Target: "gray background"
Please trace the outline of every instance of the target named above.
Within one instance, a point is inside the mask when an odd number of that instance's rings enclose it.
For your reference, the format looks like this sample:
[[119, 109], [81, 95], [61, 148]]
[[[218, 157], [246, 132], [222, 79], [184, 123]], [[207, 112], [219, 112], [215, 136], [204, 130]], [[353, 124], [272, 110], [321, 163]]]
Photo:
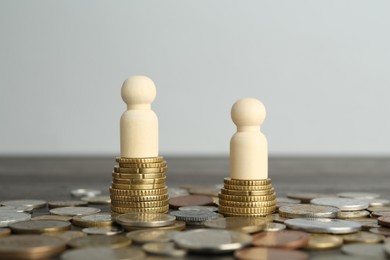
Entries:
[[160, 119], [160, 152], [165, 155], [192, 155], [228, 154], [229, 140], [235, 129], [230, 117], [230, 106], [240, 97], [255, 97], [263, 101], [267, 109], [267, 118], [262, 129], [268, 138], [270, 153], [274, 155], [390, 155], [389, 125], [390, 93], [390, 1], [382, 1], [192, 1], [13, 1], [0, 1], [0, 154], [48, 155], [87, 154], [119, 154], [119, 119], [126, 106], [120, 98], [120, 86], [128, 76], [141, 74], [150, 76], [156, 83], [158, 94], [153, 107]]

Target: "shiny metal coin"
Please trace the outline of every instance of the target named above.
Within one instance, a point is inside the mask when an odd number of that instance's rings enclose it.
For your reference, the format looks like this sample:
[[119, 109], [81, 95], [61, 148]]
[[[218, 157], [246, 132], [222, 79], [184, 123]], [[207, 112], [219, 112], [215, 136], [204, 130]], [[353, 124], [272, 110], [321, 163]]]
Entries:
[[67, 244], [69, 247], [76, 248], [91, 247], [106, 246], [104, 247], [119, 248], [128, 247], [132, 242], [130, 239], [123, 236], [118, 235], [116, 236], [109, 236], [98, 235], [94, 236], [89, 236], [76, 238], [69, 240]]
[[309, 242], [305, 249], [312, 250], [320, 250], [338, 248], [342, 246], [343, 244], [343, 239], [339, 236], [332, 235], [326, 234], [311, 234], [309, 240]]
[[264, 230], [266, 232], [271, 232], [280, 231], [286, 229], [286, 225], [280, 223], [276, 223], [268, 222], [267, 221], [266, 226]]
[[334, 218], [336, 217], [339, 210], [337, 207], [329, 206], [318, 205], [304, 204], [291, 204], [293, 205], [283, 206], [279, 208], [279, 214], [281, 217], [290, 218]]
[[92, 204], [109, 204], [111, 203], [111, 199], [109, 195], [97, 195], [95, 196], [86, 196], [81, 198], [82, 201]]
[[342, 219], [346, 219], [363, 218], [368, 217], [370, 215], [369, 211], [365, 210], [357, 210], [355, 211], [339, 211], [337, 214], [337, 218]]
[[159, 227], [173, 225], [175, 222], [176, 218], [173, 216], [168, 214], [160, 213], [125, 213], [127, 214], [123, 214], [116, 216], [115, 221], [119, 224], [123, 226], [144, 227]]
[[61, 255], [61, 260], [78, 260], [83, 259], [104, 260], [140, 260], [144, 259], [146, 255], [141, 249], [132, 247], [130, 248], [117, 248], [115, 249], [107, 247], [94, 247], [90, 248], [83, 248], [71, 250], [68, 250]]
[[295, 250], [287, 249], [273, 248], [251, 247], [235, 251], [234, 254], [235, 259], [244, 260], [300, 260], [308, 260], [309, 256], [306, 252]]
[[224, 229], [237, 231], [247, 233], [253, 233], [261, 231], [265, 228], [267, 223], [265, 219], [266, 218], [260, 218], [240, 217], [225, 217], [227, 218], [223, 218], [211, 219], [204, 222], [204, 226], [209, 228], [220, 229]]
[[193, 230], [181, 232], [174, 237], [174, 242], [181, 248], [186, 249], [190, 251], [208, 253], [220, 253], [233, 251], [244, 247], [250, 245], [252, 241], [252, 237], [245, 233], [234, 231], [207, 229], [197, 229]]
[[41, 234], [43, 233], [62, 232], [70, 229], [71, 225], [71, 223], [69, 222], [57, 220], [29, 220], [25, 221], [22, 221], [10, 224], [9, 226], [13, 232], [13, 233], [22, 234]]
[[306, 232], [287, 230], [281, 230], [283, 231], [271, 232], [264, 232], [258, 233], [252, 236], [252, 243], [254, 246], [265, 247], [280, 248], [293, 249], [305, 247], [308, 244], [310, 235]]
[[26, 213], [16, 212], [0, 212], [0, 227], [7, 227], [11, 224], [17, 222], [29, 220], [31, 219], [31, 215]]
[[63, 201], [52, 201], [48, 202], [48, 205], [49, 209], [61, 207], [70, 207], [87, 206], [88, 204], [88, 203], [84, 201], [78, 200], [67, 200]]
[[353, 243], [355, 244], [350, 244], [344, 245], [341, 249], [342, 252], [348, 255], [367, 258], [368, 259], [373, 259], [371, 258], [378, 259], [386, 259], [385, 251], [384, 250], [383, 245], [379, 244], [371, 244], [357, 243]]
[[49, 233], [44, 235], [51, 236], [56, 236], [65, 239], [67, 241], [71, 240], [72, 239], [80, 237], [84, 237], [88, 235], [86, 234], [81, 231], [71, 230], [66, 230], [68, 231], [57, 233]]
[[75, 225], [82, 227], [93, 227], [112, 226], [113, 222], [111, 214], [109, 213], [103, 212], [105, 213], [100, 213], [89, 215], [77, 216], [73, 217], [72, 222]]
[[86, 234], [91, 235], [106, 235], [108, 236], [117, 235], [123, 232], [123, 229], [118, 227], [114, 227], [93, 227], [83, 228], [82, 231], [83, 232]]
[[184, 206], [177, 209], [183, 211], [189, 210], [192, 211], [190, 210], [207, 211], [212, 211], [214, 212], [218, 211], [218, 207], [212, 206]]
[[0, 204], [1, 205], [15, 207], [26, 207], [39, 208], [46, 207], [47, 202], [43, 200], [9, 200], [5, 201], [1, 201]]
[[51, 215], [41, 215], [33, 217], [32, 216], [31, 220], [56, 220], [67, 221], [71, 221], [72, 219], [72, 217], [70, 216]]
[[92, 189], [87, 189], [79, 188], [81, 189], [76, 189], [71, 191], [71, 196], [79, 198], [89, 196], [96, 196], [101, 194], [102, 192], [103, 191]]
[[357, 222], [361, 224], [362, 226], [362, 230], [367, 231], [372, 228], [379, 228], [380, 226], [378, 224], [376, 219], [370, 218], [360, 218], [362, 219], [357, 218], [355, 219], [348, 220], [350, 221]]
[[380, 194], [371, 193], [359, 192], [343, 192], [336, 195], [339, 197], [345, 198], [362, 199], [376, 199], [380, 197]]
[[211, 211], [209, 211], [187, 210], [183, 211], [178, 210], [176, 211], [171, 211], [169, 214], [176, 217], [177, 220], [179, 220], [187, 222], [203, 222], [207, 220], [212, 219], [220, 218], [222, 216], [221, 215], [215, 212]]
[[55, 215], [68, 216], [75, 216], [88, 215], [100, 212], [101, 210], [97, 208], [89, 207], [62, 207], [58, 208], [55, 208], [50, 210], [50, 213]]
[[390, 200], [384, 199], [370, 199], [368, 200], [367, 200], [369, 204], [369, 207], [374, 207], [389, 206], [390, 204]]
[[287, 197], [290, 198], [299, 200], [303, 203], [310, 203], [311, 200], [315, 198], [324, 197], [330, 197], [334, 195], [330, 194], [319, 193], [309, 192], [290, 192], [292, 193], [287, 193]]
[[311, 203], [316, 205], [320, 205], [333, 206], [338, 208], [342, 211], [348, 211], [363, 210], [368, 208], [368, 203], [366, 200], [360, 199], [341, 198], [325, 197], [323, 198], [318, 198], [311, 200]]
[[0, 212], [19, 212], [28, 213], [32, 213], [33, 209], [34, 209], [33, 207], [25, 206], [1, 206], [0, 208]]
[[148, 230], [143, 230], [133, 231], [126, 234], [126, 236], [136, 243], [141, 244], [152, 242], [168, 242], [172, 241], [174, 236], [180, 233], [179, 231], [172, 230], [168, 230], [150, 229]]
[[170, 242], [160, 243], [162, 242], [154, 242], [152, 243], [147, 243], [142, 246], [142, 249], [146, 252], [150, 254], [163, 256], [172, 257], [182, 257], [186, 255], [187, 251], [183, 249], [176, 248], [174, 243]]
[[378, 228], [373, 228], [369, 229], [369, 232], [376, 234], [383, 235], [387, 237], [388, 236], [390, 236], [390, 228], [380, 227]]
[[351, 234], [343, 235], [342, 237], [345, 243], [379, 243], [383, 241], [385, 236], [368, 232], [362, 231], [363, 232], [359, 232]]
[[355, 232], [360, 231], [361, 227], [359, 223], [351, 221], [341, 220], [337, 219], [315, 218], [298, 218], [294, 219], [291, 219], [284, 221], [288, 228], [302, 230], [309, 232], [318, 233], [341, 234], [347, 234]]

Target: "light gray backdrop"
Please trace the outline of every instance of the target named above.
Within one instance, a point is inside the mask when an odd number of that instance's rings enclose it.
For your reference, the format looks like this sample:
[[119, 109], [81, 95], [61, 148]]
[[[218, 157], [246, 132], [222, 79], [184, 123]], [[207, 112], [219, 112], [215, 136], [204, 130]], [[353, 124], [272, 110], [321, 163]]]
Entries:
[[0, 154], [54, 154], [119, 154], [119, 119], [126, 106], [120, 98], [120, 87], [127, 76], [141, 74], [150, 76], [157, 86], [158, 94], [153, 107], [160, 119], [160, 150], [163, 155], [210, 154], [228, 154], [229, 140], [235, 129], [230, 117], [230, 106], [240, 97], [255, 97], [263, 101], [267, 109], [267, 118], [262, 129], [268, 138], [270, 153], [275, 155], [288, 154], [366, 154], [371, 155], [390, 154], [390, 26], [390, 1], [327, 0], [323, 1], [182, 1], [99, 1], [95, 0], [41, 1], [0, 1]]

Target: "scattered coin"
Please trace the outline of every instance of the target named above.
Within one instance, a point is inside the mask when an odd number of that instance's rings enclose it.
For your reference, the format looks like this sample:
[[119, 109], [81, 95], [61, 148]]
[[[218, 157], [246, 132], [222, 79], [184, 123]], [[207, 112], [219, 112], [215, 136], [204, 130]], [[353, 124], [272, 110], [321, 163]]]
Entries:
[[287, 206], [293, 204], [300, 204], [301, 202], [300, 200], [288, 198], [286, 197], [276, 197], [276, 207], [279, 208], [282, 206]]
[[379, 224], [386, 227], [390, 227], [390, 215], [386, 216], [382, 216], [378, 218], [378, 224]]
[[158, 227], [167, 226], [171, 225], [175, 223], [175, 217], [171, 215], [160, 213], [126, 213], [128, 214], [123, 214], [116, 217], [115, 221], [119, 224], [125, 226], [148, 227]]
[[336, 219], [316, 218], [297, 218], [295, 219], [290, 219], [285, 221], [285, 223], [289, 228], [294, 229], [298, 229], [303, 230], [309, 232], [319, 233], [342, 234], [347, 234], [355, 232], [360, 231], [362, 225], [356, 222]]
[[103, 226], [101, 227], [93, 227], [83, 228], [82, 231], [83, 232], [86, 234], [91, 235], [106, 235], [108, 236], [117, 235], [123, 232], [123, 229], [118, 227], [112, 226], [105, 227]]
[[72, 230], [68, 230], [64, 232], [54, 233], [49, 233], [44, 235], [51, 236], [57, 236], [62, 238], [68, 241], [74, 238], [83, 237], [87, 235], [81, 231]]
[[264, 230], [266, 232], [271, 232], [280, 231], [286, 229], [286, 225], [279, 223], [277, 223], [267, 222], [266, 227]]
[[197, 229], [193, 230], [181, 232], [174, 237], [174, 242], [181, 248], [191, 251], [207, 253], [219, 253], [233, 251], [249, 245], [250, 243], [251, 245], [252, 237], [245, 233], [234, 231], [211, 229]]
[[354, 219], [350, 221], [352, 221], [360, 223], [362, 226], [362, 230], [367, 231], [372, 228], [377, 228], [381, 227], [377, 224], [377, 220], [372, 218], [363, 218], [359, 219]]
[[203, 206], [214, 205], [213, 200], [210, 196], [200, 195], [187, 195], [185, 196], [180, 196], [172, 198], [169, 199], [169, 202], [170, 208], [177, 209], [184, 206]]
[[295, 205], [283, 206], [279, 209], [279, 214], [281, 217], [290, 218], [334, 218], [336, 217], [339, 210], [337, 207], [329, 206], [316, 205], [306, 204], [293, 204]]
[[290, 192], [292, 193], [287, 193], [287, 197], [289, 198], [296, 199], [301, 201], [301, 203], [310, 203], [311, 200], [316, 198], [325, 197], [329, 197], [333, 195], [329, 194], [317, 193], [301, 192]]
[[177, 209], [183, 211], [189, 210], [192, 211], [192, 210], [205, 211], [214, 211], [214, 212], [218, 211], [218, 207], [212, 206], [184, 206]]
[[72, 217], [70, 216], [51, 215], [40, 215], [38, 216], [33, 217], [30, 219], [35, 220], [56, 220], [67, 221], [71, 221], [72, 219]]
[[360, 199], [340, 198], [326, 197], [322, 197], [324, 198], [318, 198], [311, 200], [311, 203], [316, 205], [320, 205], [333, 206], [338, 208], [342, 211], [348, 211], [363, 210], [368, 208], [368, 203], [366, 200]]
[[265, 232], [256, 234], [252, 237], [253, 239], [252, 243], [254, 246], [265, 247], [270, 247], [285, 248], [292, 249], [301, 248], [307, 245], [309, 241], [309, 234], [304, 232], [298, 231], [285, 230], [283, 231], [269, 232]]
[[384, 238], [384, 236], [368, 232], [361, 231], [363, 232], [359, 232], [351, 234], [343, 235], [342, 237], [345, 243], [380, 243]]
[[267, 223], [264, 218], [256, 218], [236, 217], [228, 217], [224, 218], [210, 219], [204, 222], [204, 226], [210, 228], [220, 229], [224, 229], [238, 231], [246, 233], [253, 233], [261, 231], [266, 227], [266, 223]]
[[390, 216], [390, 211], [375, 211], [371, 212], [371, 217], [372, 217], [376, 218], [384, 216]]
[[369, 229], [369, 232], [376, 234], [378, 234], [386, 236], [390, 236], [390, 228], [380, 227], [378, 228], [373, 228]]
[[183, 221], [178, 221], [176, 220], [172, 225], [157, 227], [145, 227], [127, 226], [123, 226], [124, 230], [128, 231], [132, 231], [149, 229], [153, 229], [168, 230], [176, 230], [181, 231], [185, 230], [186, 226], [186, 223]]
[[29, 220], [31, 219], [31, 215], [26, 213], [16, 212], [0, 212], [0, 227], [6, 227], [13, 223], [21, 221]]
[[38, 234], [47, 233], [60, 232], [65, 231], [70, 229], [71, 223], [69, 222], [57, 220], [29, 220], [27, 221], [22, 221], [10, 224], [9, 226], [13, 232], [13, 233], [22, 234]]
[[11, 230], [8, 228], [0, 228], [0, 237], [6, 236], [10, 234], [11, 234]]
[[46, 207], [47, 202], [42, 200], [6, 200], [8, 201], [4, 201], [0, 202], [0, 204], [5, 206], [20, 207], [26, 207], [39, 208]]
[[371, 193], [359, 192], [343, 192], [336, 195], [339, 197], [345, 198], [362, 199], [376, 199], [380, 197], [380, 194]]
[[339, 236], [332, 235], [326, 234], [311, 234], [310, 236], [308, 245], [305, 248], [309, 250], [320, 250], [338, 248], [342, 246], [343, 244], [343, 239]]
[[130, 245], [132, 241], [128, 238], [123, 236], [116, 235], [118, 236], [106, 236], [98, 235], [96, 236], [90, 236], [75, 238], [70, 240], [67, 244], [69, 247], [76, 248], [90, 247], [105, 246], [113, 248], [119, 248], [126, 247]]
[[32, 213], [33, 209], [34, 209], [33, 207], [25, 206], [1, 206], [0, 208], [0, 212], [19, 212], [28, 213]]
[[280, 259], [299, 260], [308, 260], [310, 256], [306, 253], [301, 251], [286, 249], [270, 248], [250, 247], [252, 248], [247, 248], [235, 251], [234, 256], [236, 259], [247, 260], [271, 260], [275, 259], [276, 260]]
[[173, 198], [175, 197], [189, 195], [189, 194], [188, 190], [180, 188], [170, 187], [169, 189], [168, 187], [169, 197], [169, 198]]
[[111, 199], [110, 196], [106, 195], [97, 195], [92, 197], [90, 196], [82, 197], [81, 200], [88, 203], [93, 204], [109, 204], [111, 203]]
[[94, 227], [111, 226], [113, 225], [113, 221], [110, 213], [97, 213], [97, 214], [78, 216], [73, 217], [72, 222], [75, 225], [82, 227]]
[[358, 243], [354, 243], [352, 244], [348, 244], [343, 246], [341, 249], [342, 252], [349, 255], [354, 256], [369, 258], [384, 259], [386, 259], [385, 252], [384, 253], [383, 245], [379, 244], [370, 244]]
[[78, 200], [69, 200], [65, 201], [52, 201], [48, 202], [48, 205], [49, 209], [61, 207], [70, 207], [87, 206], [88, 204], [88, 203], [84, 201]]
[[342, 219], [347, 219], [360, 218], [364, 218], [370, 215], [369, 211], [365, 210], [357, 210], [355, 211], [339, 211], [337, 214], [337, 218]]
[[76, 216], [87, 215], [97, 213], [101, 211], [100, 209], [91, 207], [61, 207], [59, 208], [55, 208], [50, 210], [50, 213], [55, 215], [68, 216]]
[[136, 243], [141, 244], [152, 242], [169, 242], [173, 240], [173, 237], [179, 233], [179, 231], [171, 230], [165, 230], [152, 229], [148, 230], [141, 230], [129, 232], [126, 236]]
[[147, 243], [142, 246], [142, 249], [146, 252], [150, 254], [163, 256], [172, 257], [182, 257], [186, 255], [187, 251], [183, 249], [176, 248], [174, 243], [170, 242], [150, 242], [152, 243]]
[[369, 204], [369, 207], [377, 207], [386, 206], [390, 206], [390, 200], [384, 199], [370, 199], [368, 200], [367, 200]]
[[371, 212], [376, 211], [390, 211], [390, 206], [371, 206], [368, 208], [366, 209]]
[[47, 259], [58, 254], [66, 249], [66, 242], [63, 238], [41, 235], [16, 235], [4, 237], [0, 239], [0, 259]]
[[141, 260], [145, 258], [145, 253], [141, 249], [132, 247], [130, 248], [120, 248], [98, 247], [88, 247], [86, 248], [82, 248], [71, 250], [64, 252], [61, 256], [61, 260], [78, 260], [83, 259], [104, 260]]
[[276, 213], [269, 216], [272, 216], [272, 221], [274, 222], [283, 224], [288, 218], [281, 217], [278, 213]]
[[171, 211], [169, 214], [176, 217], [177, 220], [185, 221], [187, 223], [196, 223], [203, 222], [210, 219], [220, 218], [222, 216], [221, 215], [215, 212], [211, 211], [207, 211], [189, 210], [182, 211], [178, 210], [174, 211]]

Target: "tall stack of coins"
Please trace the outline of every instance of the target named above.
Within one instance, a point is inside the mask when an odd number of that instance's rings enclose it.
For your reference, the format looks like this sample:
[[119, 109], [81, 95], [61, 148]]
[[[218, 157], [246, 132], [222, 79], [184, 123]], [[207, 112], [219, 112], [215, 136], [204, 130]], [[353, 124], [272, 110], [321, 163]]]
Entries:
[[245, 216], [249, 217], [264, 216], [271, 214], [276, 210], [276, 196], [270, 179], [254, 180], [245, 180], [226, 178], [224, 180], [224, 186], [218, 195], [219, 197], [219, 212], [225, 216]]
[[111, 210], [113, 215], [126, 213], [139, 212], [146, 212], [167, 213], [169, 208], [168, 199], [168, 190], [165, 184], [167, 165], [163, 157], [137, 158], [129, 158], [119, 157], [115, 159], [119, 163], [114, 167], [112, 183], [110, 188], [111, 200]]

